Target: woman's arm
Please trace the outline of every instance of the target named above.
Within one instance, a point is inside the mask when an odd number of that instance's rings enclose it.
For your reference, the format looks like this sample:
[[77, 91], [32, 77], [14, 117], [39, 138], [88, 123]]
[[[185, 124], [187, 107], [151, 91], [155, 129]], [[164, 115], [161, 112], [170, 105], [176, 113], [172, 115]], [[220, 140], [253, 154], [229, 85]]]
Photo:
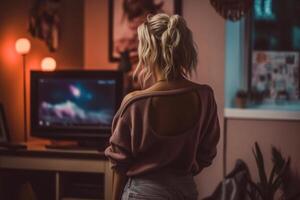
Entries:
[[121, 199], [123, 192], [125, 186], [128, 179], [128, 178], [125, 173], [115, 172], [114, 170], [113, 175], [113, 187], [112, 196], [112, 200], [121, 200]]
[[207, 99], [207, 103], [208, 107], [206, 120], [205, 122], [206, 126], [203, 130], [203, 134], [204, 134], [198, 146], [197, 154], [196, 159], [200, 168], [199, 170], [201, 170], [206, 167], [207, 167], [212, 164], [212, 162], [215, 157], [217, 153], [217, 145], [219, 141], [220, 137], [220, 128], [217, 109], [217, 105], [214, 96], [213, 90], [209, 87], [209, 95]]

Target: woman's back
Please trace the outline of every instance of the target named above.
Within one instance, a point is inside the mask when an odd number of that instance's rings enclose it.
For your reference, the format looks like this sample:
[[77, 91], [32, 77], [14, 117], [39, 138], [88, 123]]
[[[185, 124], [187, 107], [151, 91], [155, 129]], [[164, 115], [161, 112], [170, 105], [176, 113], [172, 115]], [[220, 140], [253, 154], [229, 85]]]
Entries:
[[[182, 134], [189, 129], [193, 128], [198, 121], [200, 113], [200, 106], [199, 97], [196, 91], [188, 91], [188, 92], [177, 94], [177, 95], [153, 97], [151, 100], [151, 110], [149, 114], [150, 116], [149, 122], [155, 132], [160, 135], [165, 135], [170, 136], [175, 135]], [[188, 81], [182, 82], [162, 82], [154, 89], [151, 91], [163, 91], [189, 87], [195, 86], [195, 84]], [[147, 92], [151, 92], [149, 89]]]
[[124, 100], [122, 105], [115, 117], [113, 125], [113, 134], [110, 140], [111, 148], [107, 149], [106, 154], [113, 162], [116, 170], [125, 171], [128, 176], [135, 176], [160, 169], [164, 169], [178, 173], [185, 174], [196, 174], [204, 167], [210, 164], [216, 153], [216, 144], [219, 138], [219, 129], [217, 111], [213, 94], [211, 88], [205, 85], [191, 84], [182, 85], [180, 84], [173, 85], [161, 84], [156, 84], [155, 86], [143, 91], [138, 92]]

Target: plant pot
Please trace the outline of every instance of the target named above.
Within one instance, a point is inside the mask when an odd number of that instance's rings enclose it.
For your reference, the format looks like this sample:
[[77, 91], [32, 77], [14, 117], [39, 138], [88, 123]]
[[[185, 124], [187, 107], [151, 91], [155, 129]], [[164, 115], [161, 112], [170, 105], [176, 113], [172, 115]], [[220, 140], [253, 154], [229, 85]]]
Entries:
[[239, 108], [246, 108], [247, 103], [247, 99], [245, 98], [236, 97], [235, 100], [235, 106]]

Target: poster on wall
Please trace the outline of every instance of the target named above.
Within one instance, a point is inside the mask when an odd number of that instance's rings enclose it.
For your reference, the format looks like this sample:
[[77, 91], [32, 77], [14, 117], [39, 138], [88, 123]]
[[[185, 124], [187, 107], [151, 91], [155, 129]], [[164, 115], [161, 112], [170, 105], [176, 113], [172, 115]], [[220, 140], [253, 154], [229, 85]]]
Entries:
[[166, 13], [170, 15], [175, 14], [180, 14], [181, 6], [181, 0], [110, 0], [109, 3], [109, 55], [110, 61], [116, 61], [120, 60], [122, 54], [126, 52], [128, 53], [132, 63], [137, 62], [137, 49], [138, 45], [137, 30], [138, 26], [144, 22], [148, 14]]
[[252, 90], [257, 92], [261, 94], [264, 102], [275, 102], [278, 100], [292, 101], [299, 100], [300, 95], [299, 94], [299, 52], [267, 51], [254, 51], [252, 55], [252, 69], [251, 86]]

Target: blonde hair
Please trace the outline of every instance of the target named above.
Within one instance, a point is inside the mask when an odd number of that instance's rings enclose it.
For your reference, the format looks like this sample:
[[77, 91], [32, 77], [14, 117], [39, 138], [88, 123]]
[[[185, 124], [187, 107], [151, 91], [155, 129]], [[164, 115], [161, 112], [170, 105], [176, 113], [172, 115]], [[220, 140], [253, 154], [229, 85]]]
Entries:
[[197, 59], [197, 55], [196, 46], [193, 40], [192, 33], [186, 24], [185, 20], [179, 15], [157, 14], [153, 16], [148, 16], [146, 21], [138, 27], [138, 36], [139, 42], [138, 51], [139, 61], [133, 75], [138, 79], [142, 86], [144, 86], [145, 82], [152, 77], [154, 71], [154, 67], [158, 66], [166, 80], [170, 80], [175, 79], [179, 75], [183, 75], [184, 77], [191, 76], [193, 70], [196, 71]]

